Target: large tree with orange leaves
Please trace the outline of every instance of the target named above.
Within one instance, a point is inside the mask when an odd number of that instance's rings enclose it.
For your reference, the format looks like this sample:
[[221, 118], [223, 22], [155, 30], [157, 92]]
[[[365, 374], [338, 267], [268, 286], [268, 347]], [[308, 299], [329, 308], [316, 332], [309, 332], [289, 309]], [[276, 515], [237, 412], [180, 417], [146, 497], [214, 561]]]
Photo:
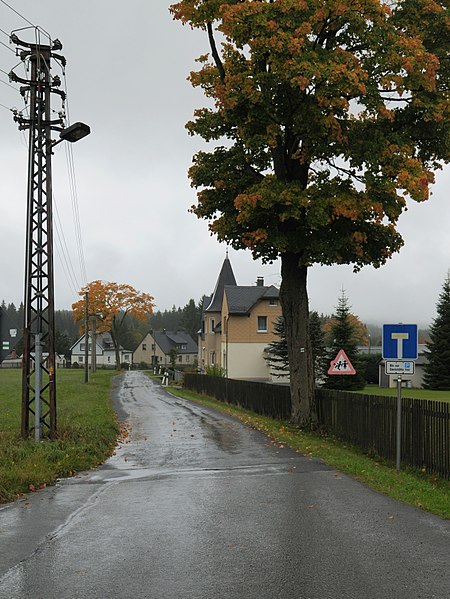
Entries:
[[97, 331], [102, 332], [110, 332], [114, 344], [116, 360], [116, 368], [120, 369], [120, 334], [122, 326], [127, 315], [131, 315], [138, 319], [144, 319], [153, 312], [154, 298], [149, 294], [136, 291], [131, 285], [98, 280], [90, 283], [81, 289], [82, 299], [72, 305], [74, 322], [84, 322], [85, 316], [85, 294], [88, 293], [88, 316], [98, 319]]
[[449, 66], [448, 62], [449, 28], [446, 0], [251, 0], [182, 0], [171, 6], [173, 16], [189, 26], [204, 30], [209, 40], [210, 54], [199, 57], [200, 69], [189, 77], [212, 101], [209, 107], [196, 110], [194, 120], [187, 125], [189, 132], [217, 145], [213, 151], [196, 153], [190, 172], [191, 184], [198, 189], [198, 203], [192, 208], [197, 217], [209, 220], [211, 231], [235, 248], [250, 248], [254, 257], [269, 261], [281, 257], [282, 282], [280, 295], [285, 323], [289, 357], [293, 421], [314, 426], [315, 410], [308, 318], [307, 274], [310, 264], [353, 264], [356, 270], [366, 265], [381, 266], [404, 242], [395, 225], [410, 200], [421, 202], [427, 199], [434, 170], [449, 158]]

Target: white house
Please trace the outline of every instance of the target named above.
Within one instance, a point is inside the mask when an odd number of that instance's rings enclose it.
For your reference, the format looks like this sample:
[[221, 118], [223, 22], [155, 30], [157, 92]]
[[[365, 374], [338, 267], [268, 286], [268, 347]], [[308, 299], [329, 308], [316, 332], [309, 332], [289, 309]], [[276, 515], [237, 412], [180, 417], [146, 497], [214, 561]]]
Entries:
[[[96, 338], [96, 366], [102, 368], [115, 368], [115, 350], [111, 335], [108, 331], [104, 333], [97, 333]], [[85, 366], [85, 337], [83, 334], [71, 348], [71, 364], [77, 363], [81, 366]], [[120, 359], [120, 363], [127, 363], [132, 364], [133, 352], [130, 350], [125, 350], [121, 345], [119, 351]], [[89, 354], [88, 363], [92, 364], [92, 335], [89, 331], [88, 345], [88, 350]]]

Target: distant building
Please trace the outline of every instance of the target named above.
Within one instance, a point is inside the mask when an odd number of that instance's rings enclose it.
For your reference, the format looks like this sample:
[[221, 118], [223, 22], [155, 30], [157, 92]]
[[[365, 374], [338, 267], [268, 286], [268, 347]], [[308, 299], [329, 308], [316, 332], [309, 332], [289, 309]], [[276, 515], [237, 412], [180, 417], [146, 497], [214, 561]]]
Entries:
[[[110, 332], [96, 333], [96, 361], [97, 367], [105, 367], [114, 368], [116, 364], [115, 350], [112, 338]], [[85, 337], [83, 334], [71, 348], [71, 364], [77, 363], [81, 366], [85, 366]], [[131, 350], [127, 350], [120, 346], [119, 351], [120, 363], [132, 363], [133, 353]], [[88, 363], [91, 364], [92, 356], [92, 334], [89, 332], [88, 341]]]
[[0, 305], [0, 363], [5, 359], [9, 357], [10, 352], [15, 349], [15, 347], [19, 339], [18, 331], [11, 322], [6, 311]]
[[199, 340], [198, 362], [202, 370], [215, 365], [223, 369], [228, 378], [256, 380], [272, 380], [272, 373], [264, 357], [269, 343], [279, 339], [274, 330], [274, 324], [281, 315], [281, 309], [279, 301], [279, 290], [273, 286], [265, 286], [262, 278], [257, 279], [256, 286], [238, 286], [230, 262], [227, 255], [220, 271], [213, 294], [205, 297]]
[[[412, 360], [415, 365], [415, 371], [414, 375], [402, 375], [402, 386], [412, 388], [423, 388], [425, 369], [428, 359], [426, 353], [427, 344], [418, 344], [418, 360]], [[379, 365], [379, 387], [384, 388], [396, 388], [398, 375], [387, 375], [385, 372], [385, 360], [381, 359]]]
[[[22, 368], [22, 356], [18, 356], [14, 349], [2, 362], [0, 365], [1, 368]], [[62, 368], [66, 367], [66, 362], [65, 357], [55, 353], [55, 366], [58, 368]], [[43, 352], [42, 356], [44, 359], [44, 363], [47, 364], [48, 352]], [[34, 353], [31, 353], [31, 357], [33, 368], [34, 366]]]
[[169, 366], [171, 363], [171, 350], [176, 350], [176, 362], [177, 368], [186, 368], [194, 366], [197, 358], [197, 345], [190, 335], [184, 331], [164, 331], [149, 331], [135, 350], [133, 356], [133, 363], [137, 365], [144, 363], [149, 366]]

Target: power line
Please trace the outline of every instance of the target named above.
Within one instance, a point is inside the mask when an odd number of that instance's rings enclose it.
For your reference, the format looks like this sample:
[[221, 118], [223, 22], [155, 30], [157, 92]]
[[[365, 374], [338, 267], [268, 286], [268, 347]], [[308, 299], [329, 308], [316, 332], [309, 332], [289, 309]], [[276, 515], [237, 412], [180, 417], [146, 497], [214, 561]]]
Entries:
[[[69, 275], [65, 265], [64, 264], [65, 258], [64, 254], [65, 253], [61, 254], [62, 250], [62, 245], [60, 250], [60, 244], [56, 243], [55, 242], [55, 247], [64, 275], [72, 293], [75, 298], [78, 294], [75, 290], [73, 284], [70, 279], [70, 275]], [[59, 237], [58, 228], [56, 226], [56, 232], [59, 239]]]
[[0, 79], [0, 83], [2, 83], [7, 86], [14, 90], [14, 91], [18, 92], [19, 90], [15, 87], [7, 82], [2, 80], [3, 79]]
[[[72, 206], [74, 219], [75, 231], [81, 273], [84, 283], [87, 284], [87, 276], [82, 237], [77, 188], [74, 162], [72, 146], [70, 144], [66, 144], [65, 146], [70, 188], [71, 190]], [[65, 68], [62, 67], [65, 95], [66, 93], [66, 107], [68, 125], [70, 125], [70, 115], [68, 99], [68, 89]]]
[[17, 15], [19, 16], [26, 22], [33, 27], [35, 27], [35, 25], [29, 20], [20, 13], [6, 2], [4, 0], [0, 0], [0, 2], [6, 6], [11, 10]]
[[53, 193], [53, 202], [55, 207], [55, 211], [57, 219], [55, 221], [57, 235], [61, 249], [62, 256], [60, 255], [58, 244], [56, 245], [67, 281], [71, 289], [74, 293], [74, 297], [78, 297], [78, 291], [81, 287], [76, 277], [67, 244], [55, 197]]
[[74, 162], [72, 147], [68, 144], [65, 145], [70, 191], [71, 195], [75, 230], [75, 234], [79, 260], [81, 273], [84, 283], [87, 283], [87, 277], [85, 260], [84, 255], [81, 228], [81, 224], [79, 211], [78, 196]]
[[14, 50], [6, 44], [4, 42], [0, 41], [0, 45], [4, 46], [7, 50], [11, 51], [14, 55], [15, 54]]

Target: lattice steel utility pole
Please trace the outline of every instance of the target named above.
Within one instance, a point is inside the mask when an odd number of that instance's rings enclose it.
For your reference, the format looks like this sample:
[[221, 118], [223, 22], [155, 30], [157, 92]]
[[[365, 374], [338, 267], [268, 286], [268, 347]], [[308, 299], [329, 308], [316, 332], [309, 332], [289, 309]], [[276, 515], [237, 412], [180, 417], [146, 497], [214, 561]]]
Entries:
[[[22, 41], [13, 33], [10, 40], [19, 46], [21, 60], [30, 64], [30, 79], [24, 79], [11, 71], [10, 80], [22, 84], [21, 94], [29, 98], [29, 118], [16, 111], [14, 118], [21, 130], [29, 130], [29, 143], [25, 275], [24, 306], [25, 311], [23, 340], [22, 407], [21, 435], [26, 438], [33, 430], [37, 441], [43, 436], [56, 437], [56, 397], [54, 299], [52, 189], [51, 158], [54, 146], [62, 140], [75, 141], [90, 133], [89, 126], [78, 123], [64, 129], [64, 115], [61, 111], [57, 118], [52, 120], [51, 97], [57, 93], [64, 103], [65, 93], [57, 88], [61, 85], [60, 77], [51, 75], [52, 62], [56, 59], [63, 68], [66, 62], [64, 57], [54, 53], [63, 47], [58, 39], [48, 45]], [[60, 141], [52, 140], [52, 131], [59, 131]], [[34, 425], [30, 421], [34, 415]]]

